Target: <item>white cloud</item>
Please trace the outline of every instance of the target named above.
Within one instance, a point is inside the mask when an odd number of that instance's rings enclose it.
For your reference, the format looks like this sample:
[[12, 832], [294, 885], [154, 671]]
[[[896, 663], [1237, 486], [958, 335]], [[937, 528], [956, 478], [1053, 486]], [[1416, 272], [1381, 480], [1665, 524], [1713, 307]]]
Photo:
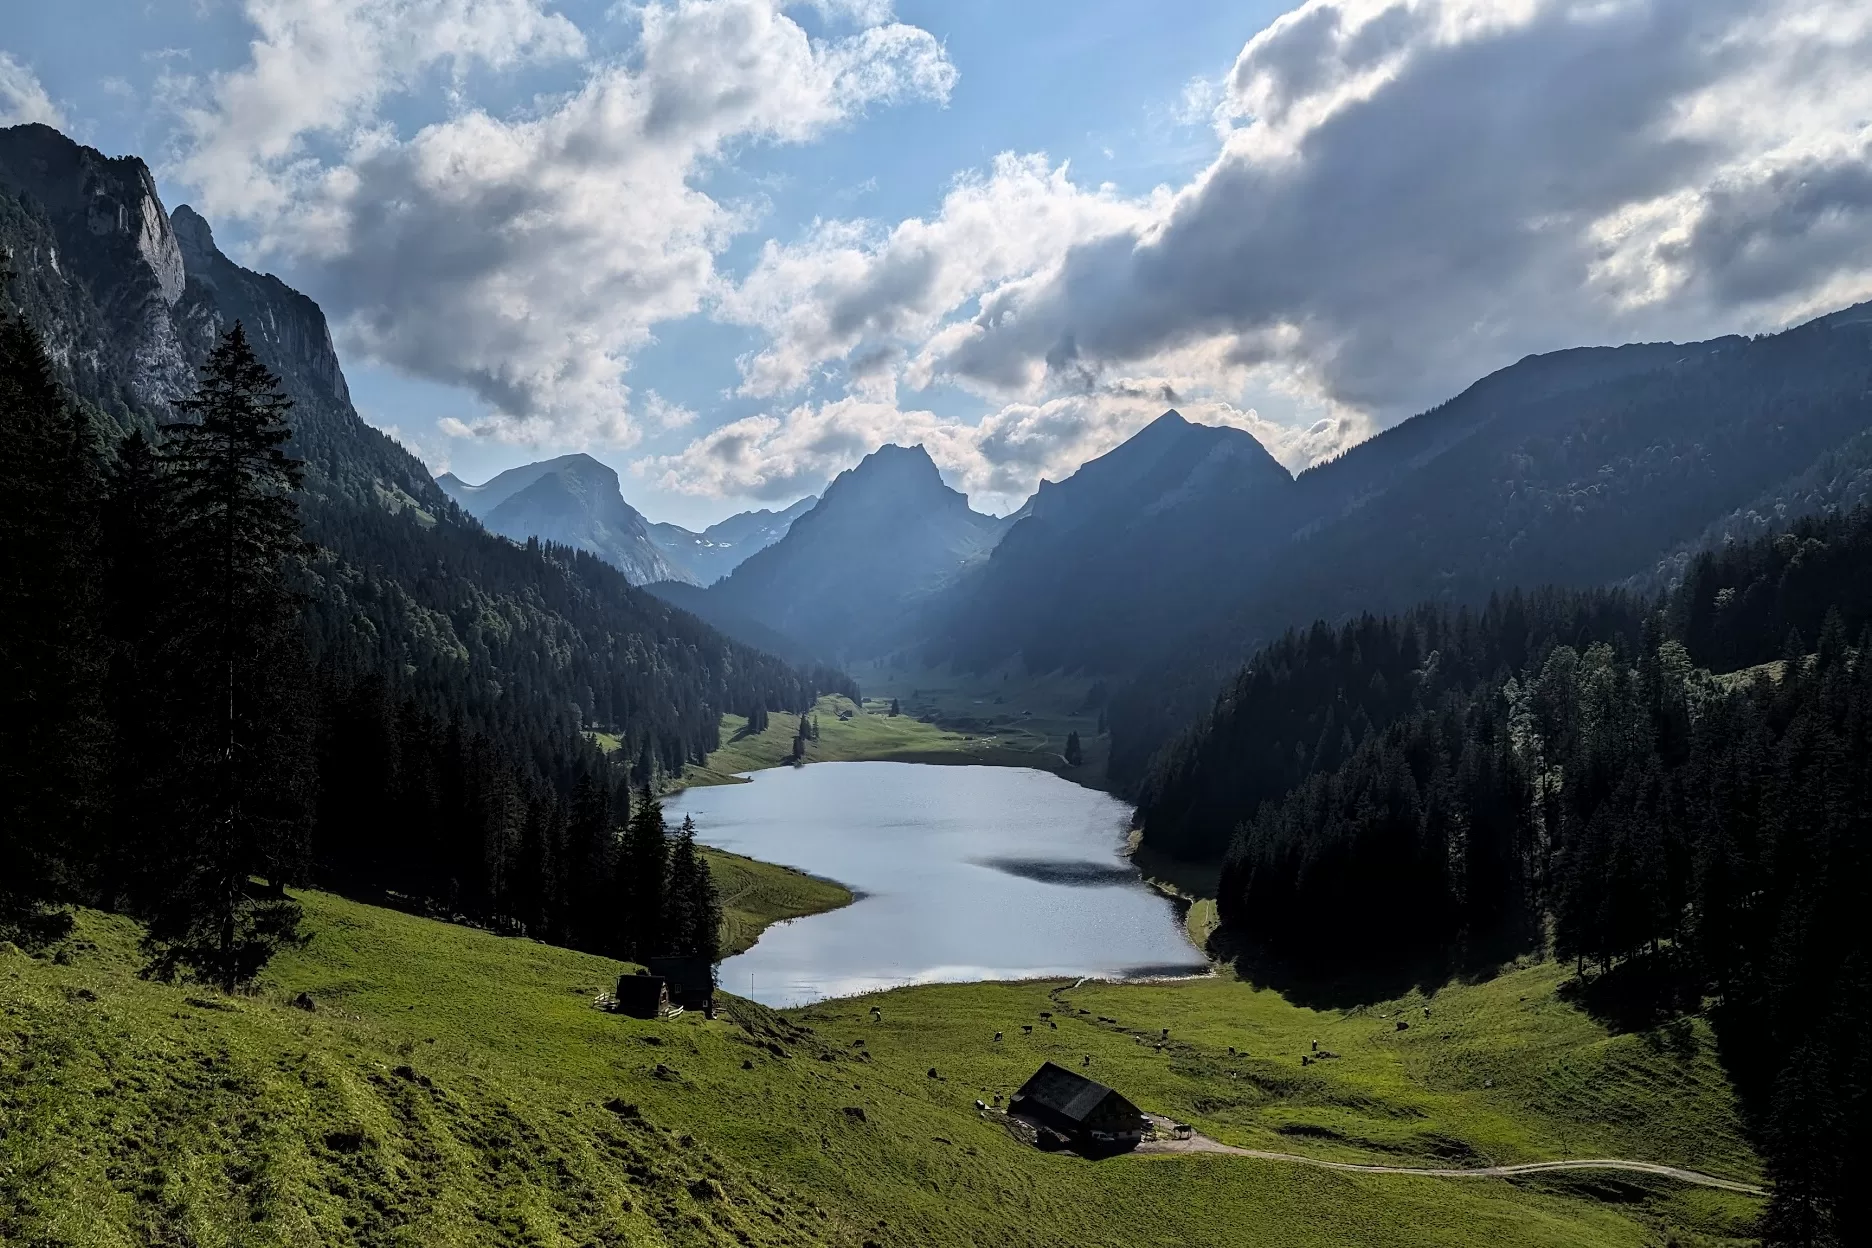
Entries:
[[5, 51], [0, 51], [0, 126], [11, 126], [36, 122], [62, 129], [68, 127], [62, 112], [52, 100], [30, 67]]
[[1097, 391], [1005, 406], [976, 422], [947, 420], [925, 410], [905, 410], [894, 401], [856, 396], [800, 404], [785, 412], [748, 417], [704, 434], [679, 453], [639, 460], [632, 470], [663, 489], [694, 494], [776, 500], [814, 491], [883, 443], [924, 444], [950, 484], [967, 493], [977, 508], [1008, 511], [1031, 493], [1042, 478], [1062, 480], [1087, 460], [1109, 451], [1173, 406], [1192, 422], [1236, 427], [1253, 435], [1290, 470], [1299, 470], [1370, 435], [1371, 426], [1354, 412], [1325, 418], [1306, 428], [1285, 426], [1221, 400], [1180, 397], [1172, 378], [1120, 378]]
[[927, 372], [1015, 390], [1133, 366], [1194, 342], [1230, 340], [1239, 359], [1281, 372], [1320, 401], [1394, 420], [1450, 395], [1472, 379], [1525, 353], [1596, 341], [1762, 329], [1872, 291], [1872, 9], [1855, 0], [1311, 0], [1248, 42], [1229, 77], [1222, 115], [1233, 123], [1219, 158], [1145, 226], [1078, 244], [1056, 264], [998, 285], [971, 321], [946, 325], [925, 348]]
[[389, 96], [416, 88], [425, 73], [442, 65], [457, 81], [475, 65], [504, 70], [524, 63], [578, 57], [586, 51], [583, 35], [566, 17], [545, 11], [541, 0], [246, 0], [241, 9], [255, 30], [247, 66], [202, 80], [173, 74], [164, 79], [164, 89], [182, 114], [185, 151], [173, 172], [199, 192], [204, 209], [213, 215], [261, 218], [285, 211], [307, 177], [318, 170], [307, 140], [320, 137], [345, 145], [375, 127], [377, 107]]
[[[274, 59], [323, 66], [323, 44], [339, 35], [302, 24], [268, 27], [250, 68], [216, 83], [214, 103], [194, 128], [198, 144], [180, 167], [209, 195], [209, 209], [249, 220], [262, 253], [289, 255], [336, 313], [347, 344], [413, 374], [470, 388], [494, 414], [448, 431], [525, 443], [630, 445], [639, 432], [624, 374], [654, 325], [695, 312], [716, 282], [714, 258], [748, 221], [692, 184], [733, 142], [803, 142], [875, 104], [946, 96], [956, 76], [935, 39], [920, 29], [890, 22], [815, 41], [771, 0], [672, 0], [639, 10], [640, 37], [628, 60], [591, 64], [580, 88], [515, 119], [467, 108], [404, 139], [376, 119], [375, 106], [427, 63], [513, 65], [524, 55], [570, 54], [577, 34], [523, 0], [455, 0], [464, 26], [448, 39], [386, 37], [373, 71], [336, 73], [317, 107], [296, 107], [271, 123], [249, 125], [227, 112], [241, 91], [268, 97]], [[324, 162], [307, 153], [312, 134], [343, 143], [341, 157]], [[513, 33], [505, 43], [485, 33], [503, 25]], [[372, 8], [364, 30], [389, 20]]]
[[765, 397], [805, 386], [818, 365], [850, 356], [864, 344], [874, 353], [906, 339], [924, 338], [958, 308], [996, 284], [1057, 261], [1075, 242], [1142, 226], [1151, 205], [1122, 199], [1109, 188], [1082, 189], [1071, 182], [1067, 165], [1051, 166], [1044, 155], [1001, 155], [988, 176], [958, 177], [932, 219], [911, 218], [886, 231], [864, 221], [818, 222], [803, 241], [787, 246], [769, 240], [749, 275], [719, 300], [718, 317], [765, 330], [770, 344], [742, 362], [744, 393]]

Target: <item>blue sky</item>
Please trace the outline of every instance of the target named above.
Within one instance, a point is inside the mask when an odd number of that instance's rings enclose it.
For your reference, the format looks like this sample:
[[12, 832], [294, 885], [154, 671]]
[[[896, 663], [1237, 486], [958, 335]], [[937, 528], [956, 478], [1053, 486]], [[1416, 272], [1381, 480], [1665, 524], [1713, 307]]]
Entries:
[[926, 443], [951, 482], [997, 511], [1111, 446], [1173, 403], [1194, 419], [1245, 427], [1295, 470], [1435, 402], [1525, 353], [1591, 342], [1769, 329], [1872, 294], [1872, 16], [1852, 0], [1316, 0], [1303, 4], [1112, 0], [626, 0], [96, 0], [15, 8], [0, 38], [0, 120], [48, 119], [102, 150], [146, 157], [169, 205], [195, 203], [230, 254], [314, 294], [330, 314], [361, 411], [470, 481], [544, 455], [584, 449], [619, 467], [627, 496], [650, 516], [698, 525], [747, 506], [791, 502], [884, 441]]

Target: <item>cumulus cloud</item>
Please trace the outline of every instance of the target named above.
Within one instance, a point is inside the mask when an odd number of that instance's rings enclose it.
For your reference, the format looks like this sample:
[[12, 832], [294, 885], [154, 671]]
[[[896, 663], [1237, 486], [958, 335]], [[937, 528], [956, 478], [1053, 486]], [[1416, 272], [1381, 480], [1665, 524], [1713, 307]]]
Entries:
[[959, 176], [931, 219], [913, 218], [884, 231], [870, 222], [820, 221], [800, 243], [767, 242], [748, 277], [724, 294], [716, 311], [722, 319], [761, 328], [769, 344], [742, 362], [743, 393], [769, 397], [809, 383], [817, 365], [849, 356], [864, 343], [872, 348], [859, 372], [894, 340], [927, 336], [947, 316], [994, 285], [1057, 261], [1075, 241], [1143, 227], [1152, 205], [1124, 199], [1108, 188], [1082, 189], [1071, 182], [1067, 165], [1052, 166], [1044, 155], [1003, 154], [987, 176]]
[[0, 50], [0, 126], [10, 126], [37, 122], [61, 129], [67, 127], [62, 112], [52, 100], [30, 67], [8, 53]]
[[1394, 420], [1451, 394], [1472, 378], [1528, 352], [1599, 340], [1763, 328], [1872, 291], [1872, 76], [1872, 9], [1853, 0], [1311, 0], [1249, 41], [1234, 65], [1220, 113], [1230, 125], [1217, 160], [1144, 225], [1078, 243], [1057, 263], [999, 284], [967, 323], [948, 325], [926, 348], [928, 372], [1020, 392], [1045, 384], [1064, 368], [1095, 373], [1199, 342], [1228, 342], [1240, 362], [1286, 372], [1329, 403]]
[[442, 67], [457, 81], [476, 65], [502, 70], [531, 62], [578, 57], [586, 50], [583, 35], [566, 17], [546, 12], [540, 0], [245, 0], [242, 10], [255, 30], [247, 66], [203, 79], [171, 73], [162, 87], [181, 116], [185, 146], [174, 173], [198, 190], [205, 206], [214, 214], [264, 217], [281, 213], [318, 167], [307, 142], [320, 137], [346, 145], [376, 125], [376, 110], [387, 97], [416, 87], [427, 72]]
[[1326, 418], [1304, 428], [1275, 423], [1221, 399], [1180, 397], [1172, 378], [1119, 378], [1096, 391], [1006, 405], [977, 421], [944, 419], [927, 410], [907, 410], [888, 399], [852, 395], [745, 418], [706, 433], [679, 453], [640, 460], [633, 470], [663, 489], [696, 494], [782, 500], [810, 492], [884, 443], [924, 444], [952, 486], [967, 492], [975, 506], [1004, 512], [1018, 505], [1043, 478], [1062, 480], [1084, 462], [1116, 447], [1172, 406], [1196, 423], [1232, 426], [1252, 434], [1289, 469], [1296, 471], [1371, 434], [1370, 424], [1355, 412]]
[[[203, 189], [211, 211], [247, 219], [263, 253], [290, 255], [334, 308], [348, 344], [414, 374], [467, 387], [488, 402], [494, 414], [447, 431], [524, 442], [629, 445], [644, 421], [630, 412], [628, 362], [656, 324], [695, 312], [716, 281], [715, 258], [747, 220], [694, 186], [695, 176], [734, 142], [803, 142], [875, 104], [946, 97], [956, 73], [928, 32], [892, 21], [814, 40], [772, 0], [673, 0], [637, 9], [639, 36], [629, 59], [588, 65], [580, 88], [513, 119], [467, 108], [404, 139], [375, 119], [376, 104], [426, 66], [474, 61], [500, 67], [530, 56], [572, 55], [584, 47], [576, 31], [529, 0], [425, 0], [460, 15], [460, 28], [446, 40], [404, 34], [374, 6], [336, 5], [352, 32], [386, 30], [385, 50], [373, 71], [338, 74], [317, 108], [277, 105], [275, 121], [247, 124], [228, 114], [243, 91], [268, 101], [274, 60], [321, 65], [323, 45], [346, 36], [292, 22], [263, 27], [250, 68], [217, 81], [181, 170]], [[342, 143], [339, 157], [320, 161], [306, 144], [313, 138]], [[649, 419], [667, 423], [675, 409], [666, 405]]]

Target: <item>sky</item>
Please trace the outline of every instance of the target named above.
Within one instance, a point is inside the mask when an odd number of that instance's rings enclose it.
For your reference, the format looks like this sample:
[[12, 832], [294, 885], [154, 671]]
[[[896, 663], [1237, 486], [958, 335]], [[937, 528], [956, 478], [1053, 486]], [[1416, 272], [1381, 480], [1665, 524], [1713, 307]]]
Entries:
[[90, 0], [83, 4], [10, 5], [0, 36], [0, 123], [43, 120], [108, 153], [143, 156], [170, 207], [189, 202], [213, 223], [222, 250], [307, 292], [326, 308], [359, 410], [440, 470], [477, 482], [518, 463], [579, 450], [611, 463], [640, 511], [696, 527], [744, 508], [791, 503], [885, 442], [921, 443], [978, 508], [1004, 512], [1173, 406], [1193, 420], [1244, 428], [1296, 471], [1434, 404], [1526, 354], [1592, 343], [1767, 332], [1872, 296], [1872, 5], [1856, 0], [1112, 0]]

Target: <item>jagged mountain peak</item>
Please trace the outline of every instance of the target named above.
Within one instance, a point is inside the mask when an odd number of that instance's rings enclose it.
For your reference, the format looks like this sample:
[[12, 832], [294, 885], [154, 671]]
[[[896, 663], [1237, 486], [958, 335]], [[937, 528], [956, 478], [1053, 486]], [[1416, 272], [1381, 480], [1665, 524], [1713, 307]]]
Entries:
[[785, 537], [744, 562], [709, 592], [721, 605], [763, 621], [823, 653], [868, 654], [901, 623], [913, 605], [990, 552], [1006, 526], [1001, 519], [972, 511], [965, 495], [948, 486], [924, 446], [885, 445], [837, 477], [814, 507], [794, 521]]
[[840, 473], [828, 487], [823, 496], [823, 502], [841, 501], [853, 495], [891, 491], [912, 490], [923, 496], [941, 493], [963, 498], [959, 491], [954, 491], [943, 482], [939, 469], [922, 445], [905, 446], [885, 444], [869, 454], [857, 465]]

